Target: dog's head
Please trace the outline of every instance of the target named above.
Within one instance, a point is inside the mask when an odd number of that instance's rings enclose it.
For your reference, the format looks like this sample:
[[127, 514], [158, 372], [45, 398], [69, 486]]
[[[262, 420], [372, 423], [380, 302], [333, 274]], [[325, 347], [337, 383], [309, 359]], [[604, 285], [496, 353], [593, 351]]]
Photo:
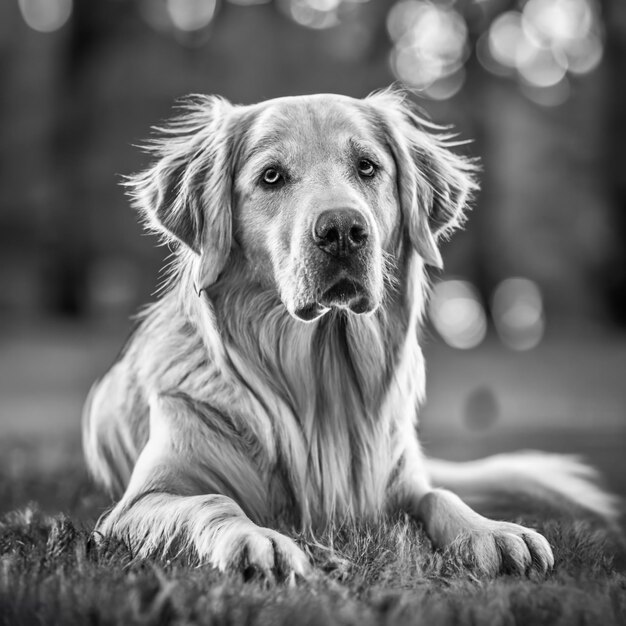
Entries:
[[291, 315], [303, 321], [313, 321], [334, 307], [360, 314], [372, 313], [382, 302], [387, 274], [409, 245], [427, 264], [442, 267], [437, 240], [460, 223], [467, 198], [474, 186], [471, 163], [450, 151], [444, 140], [425, 131], [423, 123], [399, 93], [385, 92], [360, 100], [334, 95], [318, 95], [276, 99], [244, 108], [213, 97], [195, 99], [184, 115], [168, 125], [154, 147], [158, 159], [152, 168], [130, 180], [134, 200], [151, 226], [170, 239], [175, 238], [199, 256], [198, 289], [208, 289], [226, 268], [230, 255], [239, 255], [248, 279], [276, 292]]

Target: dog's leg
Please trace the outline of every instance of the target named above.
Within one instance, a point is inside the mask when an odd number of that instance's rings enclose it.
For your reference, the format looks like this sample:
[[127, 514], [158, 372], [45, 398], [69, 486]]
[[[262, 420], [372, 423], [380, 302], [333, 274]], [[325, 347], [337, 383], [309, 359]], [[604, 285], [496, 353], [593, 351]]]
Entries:
[[407, 465], [405, 488], [406, 507], [411, 515], [423, 522], [428, 535], [435, 547], [450, 551], [455, 554], [467, 565], [480, 574], [494, 576], [501, 572], [522, 574], [534, 571], [544, 573], [554, 566], [554, 558], [549, 543], [542, 535], [533, 530], [514, 523], [491, 520], [477, 513], [451, 491], [432, 488], [427, 478], [427, 472], [421, 451], [417, 449], [411, 453], [411, 463]]
[[209, 563], [221, 571], [243, 571], [249, 568], [262, 574], [268, 578], [290, 579], [297, 575], [305, 578], [312, 568], [307, 557], [291, 539], [273, 530], [256, 525], [230, 497], [219, 495], [180, 496], [160, 492], [140, 494], [131, 502], [122, 502], [99, 524], [98, 531], [106, 536], [115, 536], [128, 541], [134, 554], [143, 557], [185, 553], [196, 557], [199, 562]]
[[131, 380], [125, 361], [118, 361], [103, 378], [92, 386], [83, 411], [82, 424], [83, 449], [87, 466], [93, 478], [99, 483], [113, 496], [117, 498], [121, 497], [132, 473], [133, 466], [147, 438], [147, 407], [136, 400], [136, 390], [129, 381]]
[[124, 497], [99, 524], [97, 530], [104, 535], [112, 535], [128, 541], [137, 556], [186, 553], [223, 571], [253, 569], [269, 577], [290, 578], [307, 575], [311, 569], [308, 558], [291, 539], [273, 530], [258, 525], [250, 518], [266, 519], [269, 498], [259, 474], [231, 427], [223, 422], [224, 417], [205, 408], [200, 416], [187, 401], [178, 397], [160, 396], [150, 401], [150, 437], [136, 464]]
[[458, 554], [464, 562], [484, 574], [493, 576], [501, 572], [524, 574], [533, 570], [543, 573], [554, 566], [554, 558], [549, 544], [543, 536], [535, 531], [517, 524], [491, 520], [477, 513], [452, 492], [442, 489], [433, 489], [424, 495], [416, 504], [415, 514], [424, 524], [427, 532], [434, 545], [440, 548], [450, 548]]

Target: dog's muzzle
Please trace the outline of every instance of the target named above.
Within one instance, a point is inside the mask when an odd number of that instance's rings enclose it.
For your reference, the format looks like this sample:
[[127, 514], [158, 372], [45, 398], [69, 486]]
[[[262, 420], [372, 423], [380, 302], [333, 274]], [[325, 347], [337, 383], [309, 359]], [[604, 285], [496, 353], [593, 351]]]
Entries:
[[295, 316], [304, 321], [311, 321], [322, 315], [332, 308], [341, 308], [360, 314], [372, 311], [375, 307], [369, 288], [367, 270], [371, 253], [371, 230], [367, 220], [358, 210], [348, 208], [327, 210], [319, 214], [312, 223], [310, 235], [311, 249], [309, 264], [316, 279], [316, 293], [312, 294], [312, 301], [295, 310]]

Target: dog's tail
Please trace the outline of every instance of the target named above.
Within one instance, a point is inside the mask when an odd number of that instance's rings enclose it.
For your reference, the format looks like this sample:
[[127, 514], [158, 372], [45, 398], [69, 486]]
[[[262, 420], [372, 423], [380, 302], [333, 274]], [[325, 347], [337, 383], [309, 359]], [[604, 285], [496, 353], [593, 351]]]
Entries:
[[500, 454], [469, 462], [454, 462], [432, 459], [428, 459], [428, 468], [434, 486], [449, 489], [474, 506], [491, 504], [500, 496], [520, 496], [561, 508], [575, 506], [593, 513], [611, 524], [615, 524], [620, 514], [620, 499], [600, 487], [600, 473], [576, 456], [530, 451], [513, 453]]

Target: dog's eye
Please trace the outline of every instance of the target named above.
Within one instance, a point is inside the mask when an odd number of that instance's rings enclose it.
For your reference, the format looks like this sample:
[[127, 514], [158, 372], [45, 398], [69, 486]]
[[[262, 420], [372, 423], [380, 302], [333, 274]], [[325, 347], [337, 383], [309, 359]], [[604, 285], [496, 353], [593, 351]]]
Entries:
[[372, 177], [376, 172], [376, 166], [368, 159], [360, 159], [358, 163], [358, 172], [360, 176], [365, 177]]
[[263, 183], [270, 186], [275, 185], [282, 181], [283, 178], [281, 174], [277, 169], [273, 168], [268, 168], [263, 172], [262, 179]]

